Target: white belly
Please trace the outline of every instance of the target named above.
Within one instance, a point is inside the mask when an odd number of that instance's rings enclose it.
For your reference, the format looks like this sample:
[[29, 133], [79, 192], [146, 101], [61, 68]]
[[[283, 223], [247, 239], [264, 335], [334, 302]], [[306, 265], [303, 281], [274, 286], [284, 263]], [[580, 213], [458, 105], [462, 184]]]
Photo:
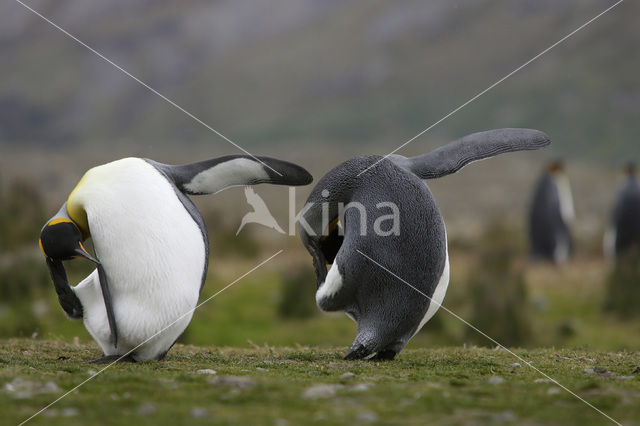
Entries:
[[[85, 326], [100, 345], [106, 355], [121, 354], [142, 344], [135, 352], [137, 360], [153, 358], [167, 350], [188, 324], [198, 299], [205, 259], [205, 249], [202, 233], [176, 195], [172, 186], [154, 167], [140, 159], [124, 159], [92, 169], [85, 176], [74, 194], [85, 208], [96, 254], [106, 270], [119, 335], [117, 349], [110, 344], [111, 336], [96, 272], [75, 289], [85, 309]], [[167, 326], [171, 326], [148, 342], [143, 343]]]
[[[412, 337], [421, 330], [422, 327], [433, 317], [444, 301], [450, 278], [450, 267], [448, 249], [448, 243], [446, 249], [446, 259], [444, 268], [435, 290], [431, 297], [428, 309], [418, 326]], [[445, 234], [445, 242], [446, 240], [446, 232]]]
[[316, 303], [320, 306], [322, 300], [326, 298], [330, 298], [336, 294], [342, 287], [343, 283], [343, 279], [339, 272], [337, 262], [334, 262], [328, 272], [324, 282], [318, 287], [316, 294]]

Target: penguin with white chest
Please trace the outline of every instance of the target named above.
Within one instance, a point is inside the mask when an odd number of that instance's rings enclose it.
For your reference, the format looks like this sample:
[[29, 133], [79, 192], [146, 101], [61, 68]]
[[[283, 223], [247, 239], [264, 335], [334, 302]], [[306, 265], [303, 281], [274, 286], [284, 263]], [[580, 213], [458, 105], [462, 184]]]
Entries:
[[[394, 155], [384, 158], [377, 156], [358, 157], [341, 164], [326, 174], [313, 189], [301, 214], [298, 227], [302, 241], [312, 257], [317, 277], [316, 301], [320, 309], [327, 311], [343, 311], [357, 322], [357, 335], [344, 359], [392, 359], [436, 312], [444, 299], [449, 280], [449, 261], [445, 225], [435, 200], [423, 179], [433, 179], [454, 173], [470, 162], [513, 151], [538, 149], [550, 143], [549, 137], [540, 131], [525, 129], [499, 129], [469, 135], [426, 154], [410, 158]], [[327, 263], [332, 265], [327, 273]]]
[[613, 258], [622, 253], [633, 248], [640, 249], [640, 181], [637, 176], [636, 164], [631, 163], [626, 165], [624, 171], [626, 176], [626, 180], [619, 191], [612, 215], [611, 226], [605, 235], [604, 244], [605, 254], [609, 257]]
[[570, 258], [572, 251], [572, 241], [570, 225], [575, 215], [572, 194], [568, 179], [564, 172], [564, 164], [560, 161], [554, 161], [549, 164], [537, 183], [531, 204], [529, 216], [529, 229], [531, 257], [535, 260], [545, 260], [560, 264], [566, 263]]
[[[180, 166], [172, 166], [141, 158], [125, 158], [88, 170], [58, 212], [42, 229], [40, 241], [61, 306], [70, 318], [83, 318], [86, 328], [102, 349], [104, 356], [98, 362], [120, 359], [131, 361], [162, 359], [189, 324], [207, 273], [209, 250], [207, 231], [199, 211], [186, 195], [213, 194], [231, 186], [267, 183], [286, 185], [306, 185], [312, 181], [311, 175], [300, 166], [273, 158], [233, 155]], [[62, 261], [81, 256], [98, 264], [96, 270], [74, 288], [69, 285]], [[91, 236], [96, 256], [91, 256], [81, 243]]]

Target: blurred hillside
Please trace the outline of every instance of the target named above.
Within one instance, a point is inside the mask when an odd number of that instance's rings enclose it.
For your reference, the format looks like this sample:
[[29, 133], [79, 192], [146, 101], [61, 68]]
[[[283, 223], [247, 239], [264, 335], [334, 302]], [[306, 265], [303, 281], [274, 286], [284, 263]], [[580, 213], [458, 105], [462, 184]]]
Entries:
[[[280, 156], [303, 165], [317, 178], [348, 157], [369, 153], [385, 154], [611, 5], [601, 0], [581, 1], [400, 0], [392, 2], [355, 0], [189, 1], [161, 0], [66, 1], [34, 0], [27, 3], [253, 153]], [[494, 127], [533, 127], [549, 132], [555, 144], [541, 152], [514, 154], [474, 165], [460, 174], [429, 183], [447, 219], [449, 235], [479, 235], [485, 217], [501, 217], [516, 223], [523, 220], [534, 181], [544, 161], [560, 154], [566, 158], [575, 193], [579, 229], [586, 238], [599, 239], [616, 186], [616, 168], [621, 162], [638, 156], [636, 142], [640, 129], [637, 113], [640, 107], [639, 62], [640, 33], [633, 30], [640, 7], [637, 2], [626, 2], [398, 152], [414, 156], [465, 134]], [[89, 167], [129, 155], [147, 157], [170, 163], [188, 162], [240, 151], [13, 1], [0, 3], [0, 188], [17, 176], [41, 187], [48, 211], [54, 211]], [[204, 211], [225, 207], [221, 220], [235, 228], [247, 208], [242, 191], [233, 190], [211, 197], [199, 198], [197, 204]], [[257, 190], [266, 199], [281, 225], [287, 228], [287, 189], [261, 186]], [[298, 188], [296, 200], [299, 209], [310, 188]]]
[[[270, 1], [136, 0], [89, 1], [29, 0], [28, 4], [246, 148], [264, 153], [351, 146], [354, 151], [384, 153], [406, 140], [603, 10], [614, 1], [495, 0], [379, 1], [274, 0]], [[15, 2], [9, 1], [0, 4], [0, 148], [3, 156], [25, 149], [75, 150], [82, 148], [136, 155], [202, 149], [219, 153], [236, 152], [234, 148]], [[471, 132], [496, 127], [532, 127], [546, 130], [556, 142], [553, 152], [567, 156], [617, 162], [620, 158], [637, 155], [636, 140], [640, 131], [637, 113], [640, 107], [639, 58], [640, 32], [634, 30], [640, 10], [638, 2], [626, 2], [408, 147], [405, 153], [421, 152], [446, 140]]]

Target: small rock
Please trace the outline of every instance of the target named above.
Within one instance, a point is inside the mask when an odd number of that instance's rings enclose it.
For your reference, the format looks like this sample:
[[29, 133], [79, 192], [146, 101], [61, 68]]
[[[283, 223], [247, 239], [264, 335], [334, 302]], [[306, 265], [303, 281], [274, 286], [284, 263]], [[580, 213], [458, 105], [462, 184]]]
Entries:
[[620, 380], [631, 380], [635, 379], [635, 376], [618, 376], [617, 379]]
[[561, 389], [557, 387], [552, 387], [547, 390], [547, 395], [555, 395], [560, 393], [561, 391]]
[[354, 373], [350, 372], [346, 372], [340, 376], [341, 379], [346, 380], [355, 378], [356, 375]]
[[534, 380], [534, 383], [552, 383], [553, 381], [547, 378], [539, 378]]
[[260, 367], [256, 367], [257, 372], [258, 371], [265, 372], [269, 372], [270, 370], [266, 368]]
[[508, 410], [506, 410], [493, 416], [492, 421], [495, 424], [510, 423], [514, 422], [516, 420], [516, 416], [512, 411]]
[[602, 367], [596, 367], [593, 369], [585, 369], [583, 370], [585, 374], [590, 375], [592, 376], [597, 375], [601, 377], [608, 378], [613, 377], [615, 374], [609, 371]]
[[512, 363], [509, 367], [512, 369], [521, 368], [521, 364], [516, 362], [517, 363]]
[[334, 397], [336, 394], [336, 389], [334, 385], [328, 385], [325, 384], [321, 385], [316, 385], [308, 388], [303, 392], [302, 397], [305, 399], [322, 399]]
[[247, 390], [253, 388], [257, 383], [252, 379], [248, 377], [242, 376], [217, 376], [207, 380], [210, 385], [228, 387], [241, 390]]
[[370, 383], [357, 383], [359, 384], [354, 384], [351, 388], [351, 390], [356, 391], [367, 391], [373, 385]]
[[34, 395], [38, 394], [59, 393], [63, 391], [57, 386], [57, 384], [51, 381], [43, 383], [41, 382], [28, 380], [21, 377], [16, 377], [14, 380], [5, 384], [5, 391], [11, 394], [18, 399], [23, 399], [30, 398]]
[[602, 377], [613, 377], [615, 374], [613, 372], [609, 371], [602, 367], [597, 367], [594, 369], [595, 373], [596, 373]]
[[157, 411], [156, 410], [156, 406], [154, 404], [150, 403], [147, 403], [140, 405], [137, 411], [138, 415], [142, 416], [146, 416], [152, 414]]
[[488, 383], [492, 385], [496, 385], [503, 384], [505, 381], [505, 379], [499, 376], [493, 376], [488, 379]]
[[197, 374], [205, 374], [214, 375], [218, 373], [215, 370], [211, 369], [199, 369], [201, 370], [197, 370]]
[[64, 408], [61, 413], [62, 416], [65, 417], [73, 417], [78, 415], [79, 414], [79, 410], [75, 408], [71, 407], [67, 407], [69, 408]]
[[371, 411], [364, 411], [357, 414], [356, 418], [359, 422], [368, 423], [372, 423], [377, 421], [378, 417], [376, 413]]
[[194, 407], [190, 412], [191, 417], [198, 418], [203, 418], [208, 416], [208, 414], [207, 410], [204, 409], [199, 407]]

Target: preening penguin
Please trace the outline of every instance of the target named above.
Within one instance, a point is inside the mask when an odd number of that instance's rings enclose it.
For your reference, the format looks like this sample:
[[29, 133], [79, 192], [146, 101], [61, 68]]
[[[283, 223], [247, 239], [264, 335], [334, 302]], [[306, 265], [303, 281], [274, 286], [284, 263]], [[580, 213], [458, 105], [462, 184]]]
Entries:
[[612, 215], [611, 226], [606, 235], [604, 243], [605, 247], [605, 252], [609, 257], [613, 257], [629, 249], [634, 246], [640, 249], [640, 183], [638, 179], [635, 164], [628, 164], [625, 168], [626, 180], [619, 192]]
[[[344, 359], [362, 359], [374, 354], [376, 359], [392, 359], [436, 312], [444, 299], [449, 280], [449, 261], [445, 225], [435, 200], [423, 179], [437, 178], [456, 172], [470, 162], [512, 151], [538, 149], [551, 143], [543, 132], [525, 129], [498, 129], [469, 135], [426, 154], [410, 158], [395, 155], [384, 158], [377, 156], [358, 157], [344, 162], [326, 174], [313, 189], [301, 214], [298, 226], [302, 241], [312, 257], [317, 277], [316, 301], [320, 309], [327, 311], [343, 311], [357, 322], [357, 336]], [[332, 264], [327, 273], [327, 262]]]
[[570, 224], [574, 217], [574, 208], [572, 195], [569, 182], [564, 172], [564, 164], [560, 161], [555, 161], [549, 164], [539, 180], [535, 189], [530, 209], [529, 220], [530, 249], [532, 258], [551, 261], [557, 264], [565, 263], [570, 257], [572, 250], [572, 241], [570, 229]]
[[[209, 254], [208, 236], [201, 214], [186, 195], [212, 194], [231, 186], [267, 183], [286, 185], [306, 185], [312, 181], [310, 174], [298, 165], [271, 158], [234, 155], [181, 166], [172, 166], [141, 158], [125, 158], [88, 170], [58, 212], [42, 229], [40, 241], [61, 306], [70, 318], [82, 318], [86, 328], [100, 346], [105, 356], [101, 361], [116, 359], [130, 351], [129, 360], [162, 359], [190, 321], [206, 276]], [[80, 256], [87, 258], [98, 264], [96, 270], [75, 287], [69, 286], [62, 261]], [[81, 243], [91, 236], [96, 256], [91, 256]]]

